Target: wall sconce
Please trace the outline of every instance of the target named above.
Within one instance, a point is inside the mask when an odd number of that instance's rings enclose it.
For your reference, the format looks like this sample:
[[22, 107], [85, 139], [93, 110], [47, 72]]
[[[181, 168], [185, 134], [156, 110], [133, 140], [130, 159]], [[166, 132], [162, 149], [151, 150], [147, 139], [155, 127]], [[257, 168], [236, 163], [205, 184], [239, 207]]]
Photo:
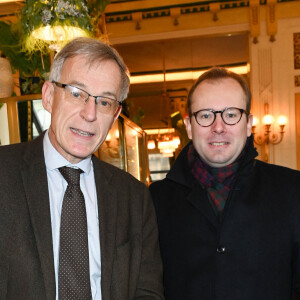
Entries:
[[[262, 122], [264, 126], [264, 134], [262, 135], [256, 135], [256, 129], [259, 122], [257, 118], [253, 116], [252, 133], [254, 138], [254, 142], [258, 145], [260, 146], [264, 146], [264, 161], [268, 162], [269, 160], [269, 144], [276, 145], [280, 143], [283, 139], [284, 133], [284, 129], [287, 122], [287, 117], [283, 116], [282, 115], [278, 117], [277, 122], [281, 130], [277, 133], [271, 133], [271, 127], [274, 123], [274, 118], [273, 116], [269, 114], [265, 114], [263, 118], [262, 117]], [[265, 106], [265, 110], [268, 110], [268, 106], [267, 103]]]

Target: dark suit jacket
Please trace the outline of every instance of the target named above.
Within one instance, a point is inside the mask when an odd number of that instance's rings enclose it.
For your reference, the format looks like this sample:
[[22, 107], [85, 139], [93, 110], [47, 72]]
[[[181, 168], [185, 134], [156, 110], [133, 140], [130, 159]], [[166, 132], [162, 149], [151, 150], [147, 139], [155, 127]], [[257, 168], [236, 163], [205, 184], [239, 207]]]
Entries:
[[222, 223], [219, 223], [209, 202], [205, 189], [200, 185], [191, 172], [187, 158], [187, 148], [183, 149], [165, 180], [153, 183], [150, 187], [157, 213], [161, 250], [164, 267], [165, 298], [169, 300], [285, 300], [294, 299], [293, 292], [300, 293], [300, 172], [282, 167], [264, 163], [253, 159], [254, 149], [250, 147], [241, 165], [238, 174], [227, 199]]
[[[52, 240], [50, 210], [46, 170], [43, 153], [43, 136], [32, 142], [0, 147], [0, 299], [23, 300], [31, 299], [52, 300], [56, 298]], [[145, 185], [135, 179], [130, 175], [93, 157], [93, 161], [98, 199], [100, 230], [101, 258], [101, 287], [103, 300], [140, 299], [162, 299], [162, 272], [157, 235], [156, 219], [149, 193]]]

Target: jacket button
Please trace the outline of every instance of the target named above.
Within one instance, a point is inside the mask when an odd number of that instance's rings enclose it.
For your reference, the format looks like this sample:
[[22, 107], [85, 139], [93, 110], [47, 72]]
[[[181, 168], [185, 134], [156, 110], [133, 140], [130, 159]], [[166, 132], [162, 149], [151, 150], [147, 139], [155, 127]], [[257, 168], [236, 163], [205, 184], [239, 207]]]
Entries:
[[226, 252], [226, 248], [223, 246], [218, 246], [217, 248], [217, 252], [220, 254], [224, 254]]

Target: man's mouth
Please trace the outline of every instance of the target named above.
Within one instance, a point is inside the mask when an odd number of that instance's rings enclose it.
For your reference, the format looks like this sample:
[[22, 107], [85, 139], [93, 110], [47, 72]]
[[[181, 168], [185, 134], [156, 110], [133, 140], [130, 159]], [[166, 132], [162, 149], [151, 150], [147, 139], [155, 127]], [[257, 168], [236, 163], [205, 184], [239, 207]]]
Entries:
[[73, 132], [81, 136], [85, 136], [85, 137], [89, 136], [93, 136], [94, 134], [80, 130], [79, 129], [71, 128], [72, 132]]
[[210, 145], [217, 146], [222, 146], [230, 144], [227, 142], [213, 142], [209, 144], [212, 144]]

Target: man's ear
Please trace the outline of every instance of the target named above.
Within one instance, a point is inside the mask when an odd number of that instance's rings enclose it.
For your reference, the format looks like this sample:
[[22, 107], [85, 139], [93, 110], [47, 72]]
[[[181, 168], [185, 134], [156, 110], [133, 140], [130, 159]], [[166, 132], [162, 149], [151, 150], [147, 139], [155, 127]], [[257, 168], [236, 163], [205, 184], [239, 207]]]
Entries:
[[184, 123], [186, 128], [187, 134], [190, 140], [191, 139], [192, 139], [191, 123], [191, 118], [188, 116], [186, 116], [184, 120]]
[[53, 84], [49, 81], [45, 81], [42, 88], [42, 102], [44, 109], [50, 113], [52, 113], [52, 108], [54, 96], [54, 88]]
[[253, 116], [254, 115], [250, 114], [248, 115], [247, 130], [247, 134], [248, 138], [250, 136], [252, 132]]
[[115, 121], [116, 121], [120, 114], [122, 110], [122, 105], [119, 105], [119, 106], [115, 114], [114, 115], [114, 116], [113, 125]]

